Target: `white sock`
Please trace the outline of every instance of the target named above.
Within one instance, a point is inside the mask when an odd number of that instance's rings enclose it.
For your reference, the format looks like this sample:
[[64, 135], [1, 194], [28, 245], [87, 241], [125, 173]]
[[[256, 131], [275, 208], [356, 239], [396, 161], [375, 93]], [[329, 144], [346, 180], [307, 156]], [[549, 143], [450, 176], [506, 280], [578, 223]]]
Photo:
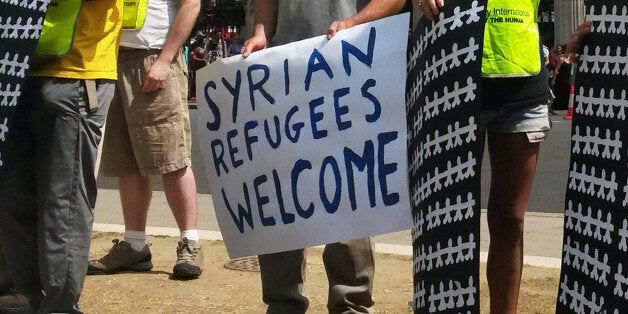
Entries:
[[146, 232], [144, 231], [129, 230], [125, 230], [124, 241], [129, 243], [134, 250], [139, 251], [143, 250], [143, 249], [146, 245]]
[[189, 240], [194, 241], [199, 241], [199, 237], [198, 230], [196, 229], [189, 229], [181, 232], [181, 239], [186, 238]]

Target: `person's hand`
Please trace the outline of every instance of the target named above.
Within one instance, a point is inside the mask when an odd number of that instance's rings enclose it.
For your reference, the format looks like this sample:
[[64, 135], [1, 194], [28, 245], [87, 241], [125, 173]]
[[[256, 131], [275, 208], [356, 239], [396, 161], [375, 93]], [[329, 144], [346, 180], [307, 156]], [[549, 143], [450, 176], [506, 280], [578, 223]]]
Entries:
[[443, 8], [445, 0], [412, 0], [413, 5], [418, 11], [423, 13], [428, 20], [433, 20], [437, 16], [439, 12], [439, 8]]
[[164, 87], [164, 83], [169, 76], [171, 71], [169, 62], [165, 62], [161, 59], [157, 59], [147, 70], [146, 77], [142, 86], [142, 92], [152, 92]]
[[350, 27], [344, 20], [342, 21], [336, 21], [332, 22], [328, 29], [327, 34], [327, 39], [329, 40], [339, 31]]
[[264, 35], [254, 35], [254, 36], [247, 40], [244, 44], [240, 52], [244, 58], [247, 58], [253, 52], [267, 48], [268, 44], [268, 41]]
[[590, 33], [591, 29], [592, 23], [591, 21], [586, 21], [577, 26], [576, 30], [572, 33], [571, 37], [565, 49], [564, 53], [567, 59], [571, 64], [577, 61], [578, 56], [577, 54], [580, 48], [580, 45], [583, 37]]

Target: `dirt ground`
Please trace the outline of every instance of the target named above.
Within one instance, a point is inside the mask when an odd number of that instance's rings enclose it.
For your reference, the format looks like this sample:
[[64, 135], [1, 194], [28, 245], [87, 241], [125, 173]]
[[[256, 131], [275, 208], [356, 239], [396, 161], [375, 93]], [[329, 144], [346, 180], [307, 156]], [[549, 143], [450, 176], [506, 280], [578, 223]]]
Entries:
[[[124, 273], [113, 275], [87, 276], [80, 303], [81, 309], [87, 313], [264, 313], [265, 306], [261, 299], [261, 288], [259, 272], [228, 269], [224, 265], [230, 261], [223, 243], [219, 241], [203, 241], [203, 250], [205, 255], [204, 272], [198, 280], [182, 281], [170, 279], [173, 265], [176, 258], [175, 250], [178, 239], [169, 237], [150, 237], [154, 268], [151, 272], [141, 273]], [[378, 254], [376, 258], [376, 274], [374, 284], [374, 297], [376, 313], [412, 313], [407, 302], [412, 299], [412, 257]], [[556, 296], [559, 280], [559, 269], [525, 267], [519, 302], [519, 313], [554, 313]], [[322, 263], [320, 249], [308, 249], [307, 282], [310, 301], [309, 313], [326, 313], [327, 280]], [[92, 258], [99, 258], [109, 250], [112, 239], [122, 235], [114, 234], [95, 233], [93, 237], [91, 254]], [[488, 313], [488, 289], [482, 263], [481, 298], [482, 313]], [[252, 265], [241, 265], [245, 269], [251, 269]]]

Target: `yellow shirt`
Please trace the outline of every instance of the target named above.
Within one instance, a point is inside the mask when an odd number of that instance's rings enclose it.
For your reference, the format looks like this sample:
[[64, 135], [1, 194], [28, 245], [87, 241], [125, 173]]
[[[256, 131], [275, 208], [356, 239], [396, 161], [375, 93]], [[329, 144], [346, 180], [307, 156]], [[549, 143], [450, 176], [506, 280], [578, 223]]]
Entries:
[[35, 58], [30, 71], [30, 76], [46, 76], [79, 79], [117, 79], [117, 57], [120, 34], [122, 26], [123, 0], [91, 0], [83, 1], [74, 36], [72, 48], [66, 56], [55, 58]]

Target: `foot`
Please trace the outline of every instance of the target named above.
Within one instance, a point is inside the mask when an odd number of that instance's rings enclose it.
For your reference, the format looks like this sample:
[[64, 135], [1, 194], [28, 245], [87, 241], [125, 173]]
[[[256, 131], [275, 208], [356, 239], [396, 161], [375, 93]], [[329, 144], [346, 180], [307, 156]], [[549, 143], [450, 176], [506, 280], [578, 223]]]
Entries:
[[173, 277], [176, 279], [194, 279], [199, 277], [202, 272], [202, 266], [204, 258], [200, 243], [198, 241], [188, 240], [187, 238], [183, 238], [181, 242], [178, 243], [177, 252], [177, 261], [173, 269]]
[[148, 244], [140, 251], [133, 249], [129, 243], [124, 241], [120, 241], [114, 238], [113, 243], [114, 243], [108, 254], [97, 260], [90, 260], [87, 275], [107, 274], [111, 274], [123, 271], [134, 271], [138, 272], [151, 270], [153, 266], [152, 263], [152, 257]]
[[21, 294], [13, 290], [10, 290], [0, 295], [0, 313], [28, 313], [30, 310], [30, 306], [28, 298]]

